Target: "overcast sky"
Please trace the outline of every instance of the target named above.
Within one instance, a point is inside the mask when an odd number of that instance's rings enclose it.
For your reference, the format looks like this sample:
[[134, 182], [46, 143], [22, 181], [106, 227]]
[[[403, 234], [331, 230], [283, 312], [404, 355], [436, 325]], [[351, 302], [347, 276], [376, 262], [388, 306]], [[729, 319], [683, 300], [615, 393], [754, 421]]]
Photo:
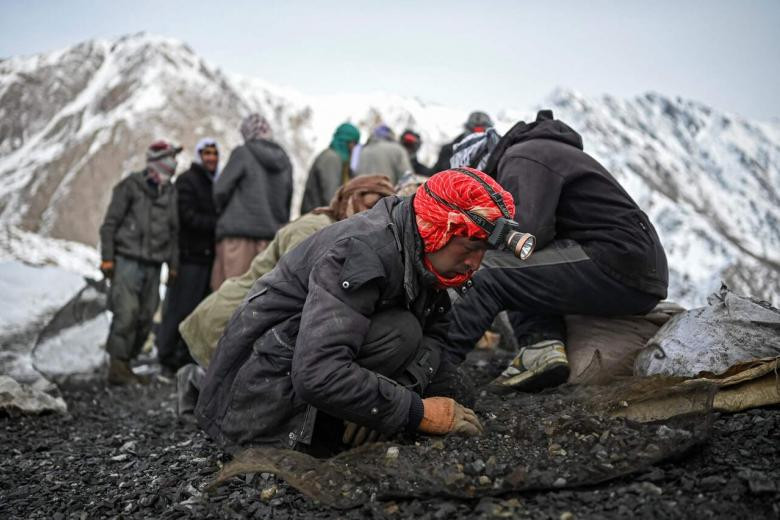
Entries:
[[780, 1], [562, 1], [550, 2], [528, 1], [351, 1], [327, 2], [193, 1], [1, 0], [0, 56], [35, 53], [63, 47], [94, 37], [110, 37], [142, 31], [171, 36], [187, 42], [199, 54], [225, 71], [257, 77], [310, 94], [382, 91], [414, 96], [467, 110], [527, 107], [540, 101], [556, 86], [568, 87], [589, 95], [605, 93], [629, 97], [649, 90], [699, 100], [725, 110], [760, 119], [780, 118]]

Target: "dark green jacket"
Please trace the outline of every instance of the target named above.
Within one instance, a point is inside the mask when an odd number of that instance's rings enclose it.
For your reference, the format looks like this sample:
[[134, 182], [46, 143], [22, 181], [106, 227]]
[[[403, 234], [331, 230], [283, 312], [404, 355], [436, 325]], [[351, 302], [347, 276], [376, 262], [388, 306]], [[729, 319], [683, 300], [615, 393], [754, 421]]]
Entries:
[[342, 174], [343, 162], [338, 153], [331, 148], [327, 148], [317, 156], [309, 172], [301, 205], [301, 214], [305, 214], [318, 207], [327, 206], [343, 182]]
[[174, 270], [178, 269], [179, 256], [178, 251], [178, 220], [176, 191], [171, 183], [157, 187], [147, 182], [144, 171], [129, 174], [115, 186], [103, 223], [100, 228], [101, 254], [103, 260], [114, 260], [117, 254], [144, 261], [156, 263], [167, 262], [170, 269]]

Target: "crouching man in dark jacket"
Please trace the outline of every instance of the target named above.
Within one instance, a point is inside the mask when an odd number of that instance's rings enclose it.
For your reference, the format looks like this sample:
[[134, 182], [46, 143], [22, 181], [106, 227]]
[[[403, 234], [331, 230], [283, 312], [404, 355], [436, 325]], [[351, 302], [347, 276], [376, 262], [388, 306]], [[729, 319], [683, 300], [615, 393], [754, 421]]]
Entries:
[[488, 193], [487, 185], [514, 211], [513, 199], [496, 182], [477, 170], [446, 171], [434, 176], [409, 199], [390, 197], [380, 200], [374, 208], [320, 230], [284, 256], [270, 273], [259, 279], [231, 319], [210, 364], [195, 412], [200, 425], [217, 441], [227, 446], [261, 444], [303, 449], [312, 453], [335, 452], [333, 440], [355, 445], [381, 434], [390, 435], [407, 430], [436, 434], [458, 433], [477, 434], [483, 429], [473, 412], [459, 403], [469, 399], [456, 366], [466, 353], [453, 351], [445, 341], [450, 303], [445, 287], [464, 285], [478, 267], [487, 247], [487, 234], [462, 212], [470, 209], [492, 222], [503, 215]]
[[550, 111], [542, 111], [534, 123], [519, 122], [499, 142], [491, 153], [485, 170], [515, 197], [522, 197], [523, 204], [518, 204], [515, 219], [523, 230], [537, 236], [537, 251], [526, 263], [502, 252], [490, 253], [474, 279], [474, 288], [453, 309], [449, 339], [458, 349], [473, 346], [499, 312], [507, 309], [521, 350], [511, 364], [494, 383], [500, 388], [531, 391], [564, 383], [570, 374], [565, 348], [566, 336], [563, 315], [570, 314], [616, 316], [646, 313], [666, 296], [668, 281], [667, 260], [658, 236], [647, 216], [606, 169], [584, 151], [581, 136], [561, 121], [554, 120]]

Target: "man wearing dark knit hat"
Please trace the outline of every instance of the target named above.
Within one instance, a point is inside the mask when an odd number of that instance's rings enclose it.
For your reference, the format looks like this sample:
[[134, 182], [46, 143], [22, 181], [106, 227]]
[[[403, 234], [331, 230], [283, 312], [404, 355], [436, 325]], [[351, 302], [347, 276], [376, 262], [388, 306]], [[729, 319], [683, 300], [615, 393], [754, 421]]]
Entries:
[[147, 166], [144, 170], [130, 174], [115, 186], [100, 232], [102, 262], [99, 268], [111, 282], [109, 306], [113, 316], [106, 348], [110, 356], [108, 381], [114, 385], [143, 382], [130, 368], [130, 362], [138, 355], [150, 332], [153, 316], [159, 303], [160, 264], [167, 262], [170, 278], [175, 277], [178, 267], [178, 217], [175, 191], [170, 181], [176, 170], [176, 156], [182, 148], [161, 140], [151, 144], [146, 152]]
[[512, 197], [493, 180], [477, 170], [461, 169], [434, 174], [411, 198], [385, 197], [372, 208], [319, 231], [282, 257], [275, 268], [256, 282], [228, 325], [209, 366], [195, 413], [200, 425], [219, 443], [231, 446], [264, 445], [302, 449], [316, 454], [402, 432], [479, 434], [483, 428], [473, 411], [465, 407], [473, 397], [464, 374], [456, 367], [467, 353], [451, 350], [446, 342], [447, 316], [450, 304], [446, 288], [465, 284], [478, 267], [488, 245], [488, 237], [497, 220], [515, 212]]

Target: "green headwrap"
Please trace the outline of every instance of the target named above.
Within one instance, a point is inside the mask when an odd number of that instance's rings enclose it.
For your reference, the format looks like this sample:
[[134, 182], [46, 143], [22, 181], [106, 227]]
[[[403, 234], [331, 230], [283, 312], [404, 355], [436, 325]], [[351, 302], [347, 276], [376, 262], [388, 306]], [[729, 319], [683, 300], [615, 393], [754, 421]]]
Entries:
[[330, 144], [330, 149], [334, 150], [342, 159], [342, 161], [347, 162], [349, 161], [350, 153], [348, 146], [349, 141], [350, 142], [358, 143], [360, 139], [360, 132], [358, 128], [349, 123], [343, 123], [338, 127], [334, 133], [333, 138]]

